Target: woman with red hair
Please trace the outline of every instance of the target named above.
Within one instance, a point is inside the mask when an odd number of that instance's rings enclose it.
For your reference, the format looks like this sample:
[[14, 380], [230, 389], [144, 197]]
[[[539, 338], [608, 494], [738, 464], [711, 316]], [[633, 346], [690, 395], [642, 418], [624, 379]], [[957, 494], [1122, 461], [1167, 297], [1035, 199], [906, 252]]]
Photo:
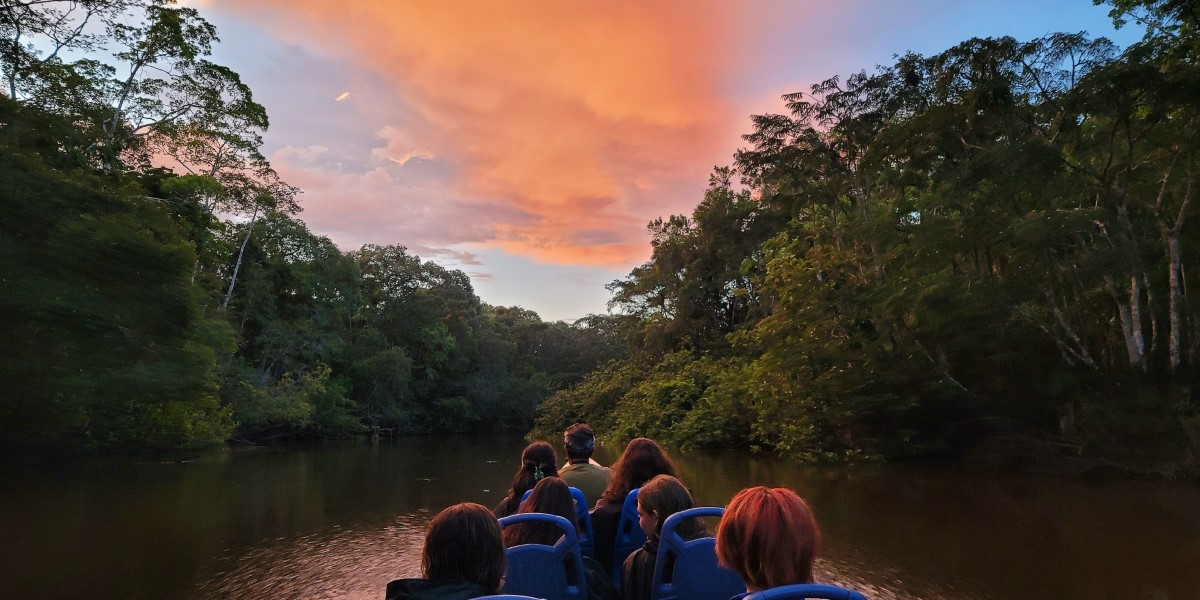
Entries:
[[794, 492], [785, 488], [770, 488], [759, 486], [742, 490], [730, 501], [720, 522], [716, 536], [716, 553], [720, 564], [738, 573], [746, 583], [748, 593], [780, 586], [813, 582], [813, 565], [820, 542], [820, 533], [810, 507]]

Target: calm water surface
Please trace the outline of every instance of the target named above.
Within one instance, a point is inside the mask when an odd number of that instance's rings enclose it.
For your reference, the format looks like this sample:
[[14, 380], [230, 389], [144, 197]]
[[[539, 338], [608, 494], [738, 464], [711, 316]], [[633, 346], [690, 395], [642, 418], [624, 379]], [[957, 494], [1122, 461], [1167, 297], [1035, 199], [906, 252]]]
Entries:
[[[0, 598], [381, 598], [388, 580], [418, 575], [424, 526], [437, 511], [460, 500], [496, 505], [513, 475], [524, 442], [520, 438], [420, 437], [392, 441], [343, 443], [305, 449], [225, 451], [181, 463], [88, 462], [54, 466], [9, 460], [0, 467]], [[1083, 482], [1040, 477], [966, 473], [939, 467], [810, 468], [743, 454], [673, 454], [700, 504], [722, 505], [743, 486], [762, 484], [794, 488], [812, 504], [826, 536], [817, 579], [861, 589], [871, 599], [1096, 599], [1200, 600], [1200, 485], [1128, 481]], [[601, 448], [599, 459], [609, 465], [617, 449]]]

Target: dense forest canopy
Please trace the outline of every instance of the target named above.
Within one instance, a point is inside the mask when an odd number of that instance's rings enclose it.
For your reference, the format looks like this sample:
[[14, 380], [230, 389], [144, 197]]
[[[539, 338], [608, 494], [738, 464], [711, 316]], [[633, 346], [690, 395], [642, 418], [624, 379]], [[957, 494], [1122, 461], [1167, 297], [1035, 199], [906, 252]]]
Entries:
[[99, 449], [163, 449], [197, 447], [230, 440], [259, 441], [295, 435], [339, 436], [365, 432], [426, 432], [529, 428], [536, 406], [552, 391], [572, 385], [598, 365], [625, 351], [617, 331], [620, 317], [592, 316], [573, 324], [544, 322], [529, 310], [484, 305], [475, 294], [466, 275], [411, 255], [403, 245], [369, 246], [345, 253], [298, 221], [297, 189], [281, 180], [261, 151], [268, 115], [236, 73], [208, 60], [218, 32], [195, 9], [167, 0], [2, 0], [0, 9], [0, 199], [7, 216], [0, 225], [0, 264], [4, 395], [0, 409], [0, 442]]
[[94, 448], [174, 448], [279, 437], [529, 428], [546, 436], [584, 419], [613, 442], [644, 434], [683, 447], [743, 447], [818, 461], [980, 455], [1040, 460], [1052, 455], [1173, 475], [1196, 470], [1200, 441], [1200, 405], [1195, 386], [1200, 322], [1187, 290], [1197, 274], [1196, 180], [1200, 164], [1200, 13], [1186, 0], [1109, 0], [1114, 22], [1145, 28], [1144, 39], [1124, 50], [1084, 34], [1060, 33], [1034, 40], [972, 39], [933, 56], [906, 54], [875, 70], [837, 76], [785, 97], [787, 113], [758, 115], [731, 165], [714, 170], [708, 190], [691, 215], [673, 215], [649, 224], [652, 258], [610, 286], [614, 314], [549, 324], [525, 309], [487, 306], [475, 296], [468, 277], [388, 244], [343, 252], [298, 219], [297, 190], [279, 177], [261, 151], [268, 115], [236, 73], [209, 60], [218, 32], [194, 9], [169, 0], [0, 0], [0, 198], [7, 217], [0, 225], [3, 399], [0, 405], [0, 442]]
[[758, 115], [732, 166], [715, 170], [707, 194], [693, 212], [651, 222], [652, 259], [611, 285], [613, 307], [637, 318], [627, 358], [607, 364], [577, 387], [558, 393], [543, 406], [538, 428], [545, 435], [575, 420], [587, 420], [613, 440], [644, 434], [680, 445], [752, 447], [815, 460], [959, 455], [971, 450], [1009, 459], [1061, 456], [1170, 474], [1196, 469], [1200, 442], [1200, 402], [1195, 389], [1200, 329], [1187, 284], [1200, 276], [1194, 197], [1200, 192], [1200, 14], [1192, 1], [1112, 1], [1113, 19], [1145, 25], [1145, 39], [1120, 53], [1108, 40], [1061, 33], [1026, 42], [1009, 38], [971, 39], [934, 56], [899, 55], [892, 65], [827, 80], [785, 97], [788, 113]]

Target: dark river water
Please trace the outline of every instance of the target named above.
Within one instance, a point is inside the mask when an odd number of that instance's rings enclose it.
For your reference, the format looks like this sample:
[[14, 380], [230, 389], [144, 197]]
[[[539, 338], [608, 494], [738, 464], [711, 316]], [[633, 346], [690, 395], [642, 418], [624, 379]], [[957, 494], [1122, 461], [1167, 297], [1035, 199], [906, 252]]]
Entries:
[[[314, 448], [223, 451], [180, 463], [94, 461], [57, 465], [8, 460], [0, 468], [0, 598], [380, 598], [391, 579], [418, 575], [424, 526], [437, 511], [457, 501], [475, 501], [494, 507], [513, 475], [524, 441], [515, 437], [420, 437], [397, 440], [328, 444]], [[891, 466], [816, 468], [741, 454], [674, 454], [682, 476], [702, 505], [723, 505], [742, 487], [759, 484], [792, 487], [811, 503], [826, 537], [818, 564], [817, 580], [854, 587], [873, 599], [1109, 599], [1200, 600], [1200, 485], [1135, 481], [1085, 482], [1042, 477], [968, 473], [946, 468]], [[598, 457], [608, 465], [618, 449], [602, 448]]]

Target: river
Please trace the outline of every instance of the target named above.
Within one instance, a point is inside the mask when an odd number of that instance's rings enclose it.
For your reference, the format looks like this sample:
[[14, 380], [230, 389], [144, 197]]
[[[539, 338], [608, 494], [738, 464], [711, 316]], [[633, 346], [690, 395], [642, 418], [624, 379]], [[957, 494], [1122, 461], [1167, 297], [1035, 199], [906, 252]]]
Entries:
[[[65, 464], [7, 459], [0, 467], [0, 596], [7, 598], [381, 598], [388, 580], [418, 575], [424, 526], [437, 511], [454, 502], [475, 501], [494, 507], [513, 476], [524, 441], [516, 437], [451, 436], [324, 444], [308, 448], [227, 450], [180, 462], [84, 460]], [[701, 505], [724, 505], [740, 488], [758, 484], [792, 487], [811, 503], [826, 537], [817, 567], [817, 580], [851, 586], [873, 599], [1095, 599], [1200, 600], [1200, 485], [1124, 480], [1084, 481], [1034, 476], [963, 472], [949, 467], [884, 466], [819, 468], [731, 452], [672, 455]], [[601, 448], [598, 457], [608, 465], [619, 449]]]

